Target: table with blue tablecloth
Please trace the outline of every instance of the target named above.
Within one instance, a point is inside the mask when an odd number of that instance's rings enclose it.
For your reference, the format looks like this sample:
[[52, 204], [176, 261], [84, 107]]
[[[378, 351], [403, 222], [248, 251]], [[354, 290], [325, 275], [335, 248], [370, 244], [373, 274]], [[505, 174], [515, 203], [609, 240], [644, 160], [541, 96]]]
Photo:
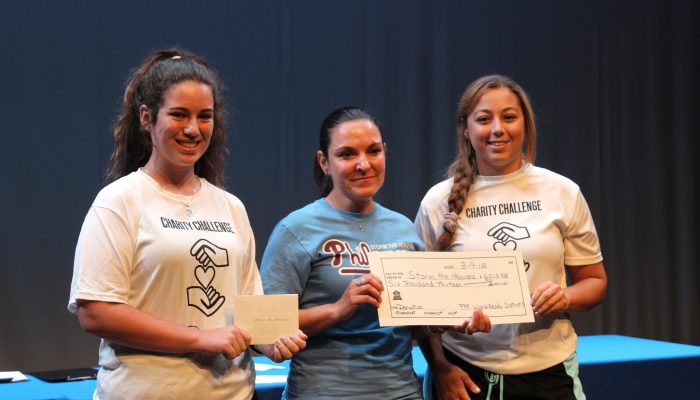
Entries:
[[[591, 400], [657, 398], [698, 398], [700, 390], [700, 346], [687, 345], [615, 335], [579, 336], [578, 356], [580, 363], [580, 374], [587, 397]], [[0, 384], [0, 400], [26, 400], [55, 399], [86, 400], [91, 399], [95, 384], [94, 380], [72, 382], [48, 383], [28, 375], [29, 381]], [[279, 399], [288, 372], [289, 362], [277, 364], [264, 357], [255, 357], [257, 375], [256, 380], [256, 390], [261, 400]], [[413, 348], [414, 369], [422, 381], [427, 366], [419, 348]]]

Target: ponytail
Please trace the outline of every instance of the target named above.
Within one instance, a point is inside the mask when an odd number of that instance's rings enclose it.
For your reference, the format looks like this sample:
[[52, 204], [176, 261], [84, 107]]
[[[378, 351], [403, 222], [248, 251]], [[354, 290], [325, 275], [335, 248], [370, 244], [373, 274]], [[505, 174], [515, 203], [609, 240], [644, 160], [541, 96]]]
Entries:
[[195, 164], [195, 172], [217, 186], [224, 187], [224, 172], [223, 163], [228, 151], [225, 146], [226, 134], [226, 115], [222, 97], [223, 88], [216, 73], [201, 56], [177, 49], [167, 49], [152, 52], [141, 65], [132, 71], [127, 81], [122, 102], [122, 110], [114, 126], [114, 138], [115, 144], [105, 176], [107, 181], [113, 181], [132, 172], [146, 164], [151, 155], [152, 149], [151, 135], [141, 126], [140, 115], [140, 106], [146, 106], [152, 116], [152, 124], [156, 124], [158, 111], [162, 105], [165, 94], [171, 86], [187, 80], [192, 80], [206, 84], [211, 88], [214, 99], [214, 129], [209, 147], [205, 153]]

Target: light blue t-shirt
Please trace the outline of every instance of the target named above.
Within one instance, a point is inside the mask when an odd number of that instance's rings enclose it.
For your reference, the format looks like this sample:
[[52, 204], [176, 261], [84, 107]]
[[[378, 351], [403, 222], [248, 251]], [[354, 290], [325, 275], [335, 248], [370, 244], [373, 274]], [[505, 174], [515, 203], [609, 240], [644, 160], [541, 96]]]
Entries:
[[[375, 204], [374, 210], [366, 214], [347, 212], [336, 209], [322, 198], [290, 214], [277, 224], [269, 239], [260, 267], [265, 294], [298, 293], [300, 309], [336, 302], [342, 295], [351, 280], [369, 272], [367, 252], [372, 251], [422, 251], [423, 246], [411, 221], [402, 215]], [[292, 360], [284, 398], [336, 399], [341, 398], [421, 399], [420, 387], [412, 367], [410, 327], [379, 327], [376, 308], [370, 305], [364, 305], [359, 307], [351, 318], [309, 337], [306, 349], [296, 354]]]

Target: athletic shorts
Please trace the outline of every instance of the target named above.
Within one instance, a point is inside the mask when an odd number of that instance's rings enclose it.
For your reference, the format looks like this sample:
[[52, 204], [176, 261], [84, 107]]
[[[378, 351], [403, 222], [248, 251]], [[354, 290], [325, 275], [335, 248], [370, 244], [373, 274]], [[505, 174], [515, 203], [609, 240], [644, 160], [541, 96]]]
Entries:
[[[465, 371], [482, 391], [477, 394], [469, 392], [471, 400], [586, 400], [578, 374], [578, 360], [575, 352], [561, 363], [540, 371], [515, 375], [503, 375], [484, 370], [463, 360], [445, 348], [443, 348], [446, 358], [452, 363]], [[433, 399], [437, 397], [433, 387]]]

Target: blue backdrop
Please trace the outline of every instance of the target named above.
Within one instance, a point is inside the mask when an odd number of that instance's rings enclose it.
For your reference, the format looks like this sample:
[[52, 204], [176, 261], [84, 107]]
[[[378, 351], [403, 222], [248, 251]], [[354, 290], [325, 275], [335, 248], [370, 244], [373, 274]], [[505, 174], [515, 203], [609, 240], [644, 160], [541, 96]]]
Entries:
[[358, 1], [287, 0], [247, 1], [29, 1], [5, 3], [0, 13], [0, 68], [2, 79], [0, 105], [5, 151], [1, 158], [0, 369], [34, 370], [93, 365], [97, 358], [97, 339], [81, 331], [76, 318], [66, 312], [75, 243], [85, 213], [103, 182], [103, 174], [112, 145], [111, 130], [128, 72], [152, 49], [175, 44], [205, 55], [219, 71], [227, 86], [232, 115], [229, 137], [228, 188], [246, 203], [261, 254], [275, 221], [317, 197], [310, 173], [321, 119], [330, 109], [349, 104], [366, 106], [380, 119], [388, 146], [388, 178], [378, 201], [413, 218], [424, 192], [441, 178], [454, 153], [454, 111], [459, 95], [470, 81], [489, 72], [513, 76], [530, 94], [536, 111], [540, 136], [538, 164], [569, 177], [580, 184], [596, 219], [610, 280], [607, 302], [576, 321], [580, 333], [610, 333], [700, 344], [698, 278], [698, 117], [698, 35], [699, 1], [674, 0], [661, 3], [651, 0], [537, 1]]

